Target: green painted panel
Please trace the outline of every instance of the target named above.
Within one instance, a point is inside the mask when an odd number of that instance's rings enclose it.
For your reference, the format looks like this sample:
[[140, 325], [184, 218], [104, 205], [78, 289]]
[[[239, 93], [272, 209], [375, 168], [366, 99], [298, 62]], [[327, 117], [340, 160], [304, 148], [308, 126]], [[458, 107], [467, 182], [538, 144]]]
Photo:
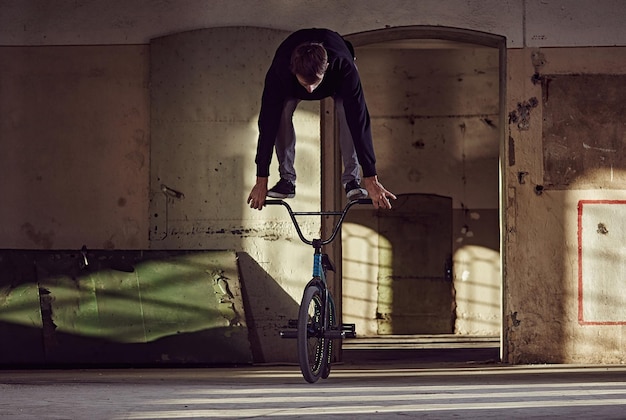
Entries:
[[[41, 360], [32, 361], [47, 364], [75, 364], [248, 363], [252, 361], [235, 253], [227, 251], [117, 252], [94, 251], [87, 255], [90, 264], [82, 264], [82, 257], [65, 253], [32, 256], [38, 260], [37, 280], [10, 288], [0, 276], [0, 338], [7, 339], [3, 331], [21, 324], [29, 324], [30, 331], [38, 333]], [[0, 354], [0, 364], [16, 360]], [[16, 345], [33, 346], [17, 338]], [[121, 252], [126, 257], [123, 265], [118, 264]]]
[[39, 295], [36, 284], [22, 284], [14, 287], [10, 285], [0, 285], [0, 322], [11, 323], [33, 328], [42, 328], [42, 320], [40, 310]]

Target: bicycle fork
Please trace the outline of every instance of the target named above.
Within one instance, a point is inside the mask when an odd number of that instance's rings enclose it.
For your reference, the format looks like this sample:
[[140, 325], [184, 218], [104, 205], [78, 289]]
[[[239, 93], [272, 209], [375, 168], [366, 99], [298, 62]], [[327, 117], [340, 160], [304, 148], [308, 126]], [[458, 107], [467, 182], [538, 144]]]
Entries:
[[[326, 270], [335, 271], [332, 263], [326, 254], [322, 253], [320, 247], [315, 247], [313, 270], [313, 277], [306, 285], [305, 290], [312, 286], [317, 287], [320, 291], [322, 297], [321, 312], [321, 320], [322, 324], [320, 329], [312, 329], [317, 331], [308, 333], [318, 335], [322, 338], [333, 340], [333, 339], [356, 338], [355, 324], [343, 324], [337, 327], [333, 327], [334, 307], [331, 295], [326, 282]], [[281, 338], [297, 338], [297, 331], [298, 319], [290, 319], [287, 326], [289, 330], [279, 332]]]

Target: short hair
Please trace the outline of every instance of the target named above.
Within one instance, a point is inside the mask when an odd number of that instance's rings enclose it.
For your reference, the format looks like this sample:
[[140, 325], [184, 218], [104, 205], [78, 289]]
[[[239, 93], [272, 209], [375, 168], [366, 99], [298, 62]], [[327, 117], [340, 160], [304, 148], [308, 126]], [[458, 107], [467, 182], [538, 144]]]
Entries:
[[291, 72], [295, 75], [299, 75], [305, 81], [311, 83], [317, 82], [324, 74], [328, 66], [328, 57], [327, 52], [321, 43], [311, 42], [301, 44], [295, 48], [291, 55], [290, 68]]

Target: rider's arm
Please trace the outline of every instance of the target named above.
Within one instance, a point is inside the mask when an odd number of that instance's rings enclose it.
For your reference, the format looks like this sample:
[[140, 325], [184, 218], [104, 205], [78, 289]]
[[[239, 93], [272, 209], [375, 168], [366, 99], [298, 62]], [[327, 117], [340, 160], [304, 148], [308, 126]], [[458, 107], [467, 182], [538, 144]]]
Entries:
[[284, 84], [273, 63], [266, 75], [264, 88], [261, 100], [261, 107], [258, 122], [259, 134], [255, 162], [257, 166], [257, 177], [269, 177], [269, 170], [283, 107], [285, 94], [284, 91]]
[[338, 94], [343, 99], [343, 103], [347, 124], [351, 133], [358, 159], [363, 171], [364, 177], [376, 176], [376, 159], [373, 145], [370, 118], [358, 71], [354, 63], [351, 59], [345, 59], [341, 64], [341, 83]]

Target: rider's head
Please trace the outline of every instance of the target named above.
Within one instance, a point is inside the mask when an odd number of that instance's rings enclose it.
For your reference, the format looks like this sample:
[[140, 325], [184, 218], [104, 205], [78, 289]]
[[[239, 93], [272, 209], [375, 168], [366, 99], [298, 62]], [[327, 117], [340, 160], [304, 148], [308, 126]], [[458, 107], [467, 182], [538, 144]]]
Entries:
[[290, 68], [291, 72], [295, 75], [301, 85], [310, 93], [321, 84], [325, 73], [328, 67], [328, 57], [327, 52], [321, 43], [307, 42], [296, 47], [291, 56]]

